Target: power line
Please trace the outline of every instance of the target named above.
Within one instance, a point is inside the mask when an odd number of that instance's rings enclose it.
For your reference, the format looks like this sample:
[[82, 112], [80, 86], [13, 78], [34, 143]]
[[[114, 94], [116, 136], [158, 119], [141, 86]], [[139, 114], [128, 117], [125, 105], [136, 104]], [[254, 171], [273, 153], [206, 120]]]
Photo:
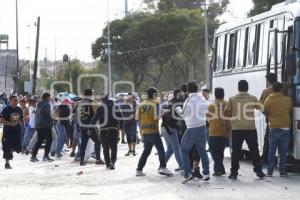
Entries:
[[165, 47], [172, 46], [187, 42], [192, 41], [198, 39], [202, 39], [206, 36], [198, 36], [200, 37], [196, 37], [181, 41], [168, 43], [167, 44], [163, 44], [151, 47], [138, 49], [134, 50], [130, 50], [122, 52], [112, 53], [112, 55], [119, 55], [133, 53], [144, 51], [152, 50], [161, 48]]

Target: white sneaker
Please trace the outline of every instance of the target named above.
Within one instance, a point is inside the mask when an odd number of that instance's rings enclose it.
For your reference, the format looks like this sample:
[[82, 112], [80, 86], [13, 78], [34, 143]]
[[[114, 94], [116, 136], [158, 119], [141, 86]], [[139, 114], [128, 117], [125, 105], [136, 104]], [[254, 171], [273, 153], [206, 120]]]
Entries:
[[203, 175], [202, 181], [205, 182], [209, 181], [210, 179], [210, 175]]
[[144, 173], [142, 172], [144, 171], [136, 170], [136, 176], [138, 177], [142, 177], [147, 175]]
[[158, 173], [162, 175], [169, 176], [173, 176], [173, 173], [169, 170], [166, 168], [159, 168]]

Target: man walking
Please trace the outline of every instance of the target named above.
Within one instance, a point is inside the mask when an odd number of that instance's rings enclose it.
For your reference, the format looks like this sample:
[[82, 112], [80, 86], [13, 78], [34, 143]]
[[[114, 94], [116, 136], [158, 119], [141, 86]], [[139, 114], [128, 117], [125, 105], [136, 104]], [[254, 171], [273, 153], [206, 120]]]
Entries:
[[51, 116], [50, 99], [50, 94], [45, 92], [42, 96], [42, 100], [38, 103], [36, 110], [36, 122], [35, 127], [37, 132], [38, 140], [33, 150], [31, 160], [33, 162], [37, 162], [39, 161], [36, 156], [40, 147], [41, 147], [42, 143], [46, 140], [45, 150], [43, 158], [43, 161], [53, 161], [49, 156], [49, 154], [52, 142], [52, 132], [53, 120]]
[[3, 157], [5, 160], [5, 169], [12, 169], [11, 165], [10, 165], [9, 161], [13, 159], [13, 151], [20, 153], [22, 149], [21, 146], [21, 128], [24, 126], [23, 121], [23, 113], [21, 108], [17, 106], [18, 104], [18, 97], [14, 95], [13, 95], [9, 97], [9, 105], [2, 110], [0, 118], [0, 122], [4, 125], [3, 130], [2, 146], [3, 150]]
[[158, 168], [158, 173], [164, 175], [171, 176], [172, 174], [166, 167], [165, 152], [162, 141], [159, 134], [159, 107], [158, 103], [155, 99], [158, 92], [156, 88], [151, 87], [147, 89], [147, 99], [138, 106], [136, 117], [140, 124], [141, 136], [142, 134], [144, 145], [144, 149], [139, 161], [138, 166], [136, 172], [136, 176], [145, 176], [145, 173], [143, 173], [143, 169], [147, 161], [147, 159], [151, 153], [153, 145], [155, 146], [157, 150], [160, 163], [159, 170]]
[[239, 167], [239, 162], [241, 155], [243, 142], [245, 140], [247, 144], [250, 151], [254, 166], [254, 169], [253, 169], [257, 176], [261, 178], [266, 175], [262, 172], [261, 161], [258, 148], [258, 142], [257, 133], [255, 125], [254, 109], [262, 109], [262, 107], [255, 96], [250, 95], [248, 92], [248, 82], [245, 80], [240, 80], [238, 84], [238, 89], [239, 93], [234, 96], [230, 98], [225, 108], [225, 112], [226, 116], [231, 117], [232, 131], [232, 146], [231, 169], [231, 173], [228, 178], [233, 180], [237, 179]]

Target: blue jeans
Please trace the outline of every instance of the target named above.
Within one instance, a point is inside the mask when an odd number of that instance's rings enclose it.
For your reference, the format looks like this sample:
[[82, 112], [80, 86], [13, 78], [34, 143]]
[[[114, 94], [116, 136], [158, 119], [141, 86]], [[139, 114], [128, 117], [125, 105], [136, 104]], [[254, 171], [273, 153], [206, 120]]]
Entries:
[[192, 170], [191, 170], [189, 154], [190, 151], [194, 145], [202, 162], [203, 172], [204, 175], [209, 175], [209, 161], [208, 156], [206, 150], [206, 127], [202, 126], [204, 127], [189, 128], [186, 130], [183, 136], [181, 143], [181, 151], [183, 164], [183, 168], [185, 173], [185, 175], [190, 174], [191, 174]]
[[159, 133], [155, 134], [151, 134], [145, 135], [143, 136], [144, 144], [144, 149], [139, 161], [138, 165], [137, 170], [142, 171], [147, 161], [147, 159], [151, 153], [153, 145], [156, 147], [158, 153], [160, 164], [160, 168], [166, 168], [165, 153], [163, 144], [161, 139]]
[[211, 155], [214, 161], [214, 172], [216, 173], [220, 173], [220, 172], [224, 173], [225, 172], [224, 163], [223, 165], [224, 156], [224, 152], [228, 139], [227, 137], [210, 136], [209, 139], [209, 147]]
[[61, 154], [62, 150], [68, 139], [68, 137], [66, 131], [65, 126], [61, 124], [57, 124], [56, 127], [58, 138], [57, 146], [56, 148], [56, 152], [54, 153], [58, 154]]
[[165, 159], [167, 163], [173, 154], [174, 152], [175, 157], [179, 167], [181, 168], [183, 167], [181, 155], [180, 151], [180, 147], [177, 130], [175, 129], [169, 128], [172, 133], [173, 134], [169, 134], [164, 127], [161, 127], [161, 134], [164, 138], [167, 146], [167, 149], [165, 155]]
[[269, 144], [268, 165], [268, 174], [273, 174], [275, 162], [275, 156], [277, 148], [278, 148], [278, 152], [280, 157], [279, 167], [280, 173], [284, 173], [286, 172], [286, 168], [287, 156], [290, 139], [290, 130], [285, 130], [279, 129], [275, 128], [277, 129], [270, 129], [269, 140]]
[[23, 139], [22, 146], [22, 151], [25, 151], [27, 147], [28, 146], [30, 141], [34, 134], [35, 130], [34, 128], [26, 128], [26, 131]]

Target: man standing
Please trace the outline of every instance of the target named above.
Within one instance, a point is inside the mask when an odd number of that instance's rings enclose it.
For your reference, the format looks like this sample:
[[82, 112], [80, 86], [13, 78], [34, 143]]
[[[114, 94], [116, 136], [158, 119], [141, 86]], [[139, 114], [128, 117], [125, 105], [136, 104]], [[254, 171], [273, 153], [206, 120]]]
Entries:
[[138, 166], [136, 172], [136, 176], [145, 176], [145, 173], [143, 173], [143, 169], [147, 161], [147, 159], [151, 153], [153, 145], [156, 147], [158, 153], [160, 164], [158, 171], [158, 173], [164, 175], [171, 176], [172, 174], [166, 167], [165, 152], [162, 141], [159, 134], [159, 107], [158, 103], [155, 99], [158, 92], [156, 88], [151, 87], [147, 89], [147, 99], [138, 106], [136, 117], [140, 124], [141, 134], [143, 138], [144, 144], [144, 149], [139, 161]]
[[198, 85], [194, 82], [190, 82], [188, 85], [189, 98], [185, 102], [183, 108], [177, 107], [176, 111], [181, 114], [186, 124], [187, 128], [183, 136], [181, 143], [181, 149], [183, 165], [184, 172], [184, 176], [185, 180], [182, 182], [185, 183], [194, 178], [191, 168], [190, 163], [189, 153], [194, 145], [202, 162], [203, 172], [203, 181], [208, 181], [210, 178], [209, 173], [210, 175], [209, 168], [209, 161], [207, 153], [205, 148], [206, 146], [206, 120], [207, 106], [208, 108], [207, 102], [203, 97], [198, 94]]
[[100, 136], [103, 148], [103, 152], [106, 165], [107, 169], [113, 170], [115, 169], [115, 165], [117, 158], [117, 146], [119, 139], [119, 135], [120, 123], [122, 116], [119, 107], [113, 102], [114, 101], [109, 99], [107, 94], [102, 100], [102, 104], [98, 107], [96, 112], [94, 116], [91, 121], [92, 124], [100, 124]]
[[290, 129], [291, 125], [291, 117], [293, 112], [293, 108], [292, 101], [289, 97], [283, 95], [282, 92], [283, 84], [277, 82], [273, 84], [273, 93], [269, 95], [269, 96], [266, 100], [264, 105], [265, 111], [269, 119], [270, 132], [269, 137], [269, 142], [268, 167], [268, 176], [273, 176], [274, 167], [275, 163], [275, 157], [277, 146], [279, 151], [280, 161], [279, 166], [280, 176], [287, 176], [286, 167], [287, 156], [291, 133]]
[[[274, 73], [270, 73], [265, 76], [265, 77], [267, 81], [267, 88], [263, 90], [263, 91], [259, 100], [260, 102], [260, 103], [264, 105], [265, 101], [268, 97], [273, 91], [272, 85], [276, 82], [277, 82], [277, 77]], [[269, 129], [268, 116], [266, 120], [267, 124], [266, 131], [264, 139], [263, 152], [261, 157], [262, 163], [263, 164], [267, 164], [268, 162], [269, 143]]]
[[262, 109], [262, 107], [255, 96], [250, 95], [248, 92], [248, 82], [245, 80], [240, 80], [238, 84], [238, 89], [239, 93], [229, 99], [228, 103], [225, 108], [225, 112], [226, 116], [231, 117], [232, 131], [232, 146], [231, 169], [231, 173], [228, 178], [233, 180], [237, 179], [239, 167], [239, 162], [241, 155], [243, 142], [245, 140], [247, 144], [250, 151], [254, 166], [254, 171], [258, 177], [262, 178], [266, 175], [262, 172], [261, 161], [258, 148], [258, 142], [257, 133], [255, 125], [254, 109]]
[[18, 104], [18, 97], [14, 95], [12, 95], [9, 99], [10, 104], [2, 110], [0, 118], [0, 122], [4, 125], [3, 130], [2, 146], [3, 150], [3, 157], [5, 160], [5, 169], [12, 169], [11, 165], [10, 165], [9, 161], [13, 159], [13, 151], [20, 153], [22, 149], [21, 146], [21, 129], [24, 125], [23, 124], [23, 113], [21, 108], [17, 106]]
[[52, 132], [53, 120], [51, 115], [50, 100], [50, 94], [45, 92], [42, 96], [42, 100], [38, 103], [36, 110], [36, 116], [35, 127], [37, 132], [38, 140], [33, 150], [31, 160], [33, 162], [37, 162], [39, 161], [36, 156], [40, 147], [41, 147], [42, 143], [46, 140], [45, 150], [43, 158], [43, 161], [54, 161], [49, 156], [50, 149], [52, 144]]
[[224, 99], [224, 89], [222, 88], [215, 88], [214, 95], [215, 93], [215, 101], [208, 106], [208, 111], [207, 115], [209, 124], [209, 147], [211, 155], [214, 161], [214, 175], [216, 176], [220, 176], [226, 174], [223, 162], [224, 158], [224, 152], [230, 133], [230, 126], [229, 121], [224, 120], [224, 110], [227, 103]]
[[96, 102], [92, 100], [93, 92], [91, 89], [87, 89], [84, 91], [84, 95], [83, 99], [80, 104], [80, 109], [76, 110], [81, 114], [77, 116], [81, 119], [78, 120], [81, 133], [81, 137], [80, 156], [80, 165], [82, 166], [86, 165], [85, 160], [84, 162], [85, 154], [85, 153], [88, 141], [91, 138], [95, 143], [95, 144], [96, 165], [100, 165], [105, 163], [100, 159], [100, 138], [94, 126], [91, 122], [92, 119], [96, 111]]

